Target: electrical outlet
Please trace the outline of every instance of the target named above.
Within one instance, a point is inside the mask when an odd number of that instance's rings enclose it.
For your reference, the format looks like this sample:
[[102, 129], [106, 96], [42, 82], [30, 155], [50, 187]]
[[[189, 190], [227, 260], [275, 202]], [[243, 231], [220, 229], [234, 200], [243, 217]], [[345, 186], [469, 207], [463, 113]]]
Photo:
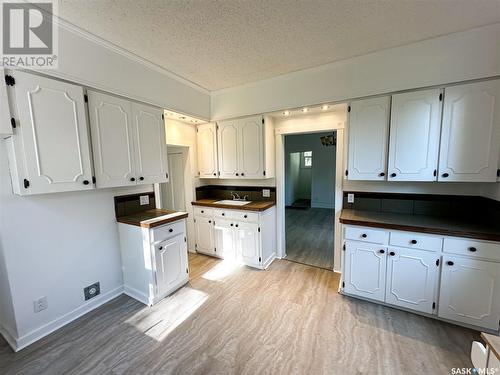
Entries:
[[88, 300], [95, 297], [100, 294], [100, 284], [101, 283], [97, 282], [85, 288], [84, 287], [84, 292], [85, 300]]
[[352, 193], [348, 193], [347, 198], [347, 202], [350, 203], [354, 203], [354, 194]]
[[140, 198], [140, 205], [149, 205], [150, 201], [149, 199], [149, 195], [141, 195]]
[[262, 192], [262, 196], [265, 197], [270, 197], [270, 189], [263, 189]]
[[33, 301], [34, 311], [36, 313], [38, 313], [48, 308], [47, 297], [45, 296]]

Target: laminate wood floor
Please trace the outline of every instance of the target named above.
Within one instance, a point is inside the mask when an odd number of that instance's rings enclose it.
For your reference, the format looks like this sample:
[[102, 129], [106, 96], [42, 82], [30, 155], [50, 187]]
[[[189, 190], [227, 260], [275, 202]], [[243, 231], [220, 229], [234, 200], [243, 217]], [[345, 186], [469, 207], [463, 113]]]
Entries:
[[285, 208], [285, 215], [286, 239], [286, 259], [300, 263], [328, 269], [333, 269], [334, 209], [314, 208], [303, 209]]
[[478, 339], [478, 333], [460, 327], [371, 303], [344, 297], [337, 293], [339, 275], [330, 271], [277, 259], [266, 272], [233, 266], [219, 260], [201, 255], [190, 255], [191, 279], [188, 285], [150, 309], [126, 296], [119, 297], [18, 353], [14, 354], [4, 341], [0, 339], [0, 374], [283, 374], [449, 374], [452, 367], [470, 367], [469, 350], [472, 339]]

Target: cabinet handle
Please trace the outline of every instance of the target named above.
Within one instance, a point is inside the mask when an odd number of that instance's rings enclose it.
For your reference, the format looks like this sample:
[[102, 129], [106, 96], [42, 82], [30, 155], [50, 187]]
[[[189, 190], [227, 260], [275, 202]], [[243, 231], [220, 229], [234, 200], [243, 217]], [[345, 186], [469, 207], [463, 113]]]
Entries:
[[475, 252], [478, 250], [474, 247], [470, 247], [467, 249], [471, 252]]
[[170, 227], [169, 232], [172, 233], [173, 231], [172, 227], [171, 229]]
[[453, 261], [449, 261], [448, 260], [447, 265], [452, 266], [454, 265], [454, 262]]
[[382, 249], [378, 251], [380, 252], [378, 253], [384, 254], [385, 252], [386, 251]]
[[366, 238], [367, 236], [367, 234], [363, 233], [361, 236], [362, 238]]
[[142, 181], [144, 180], [144, 177], [140, 177], [139, 180]]
[[131, 179], [130, 177], [130, 181], [134, 182], [136, 180], [133, 176]]
[[442, 177], [446, 178], [450, 176], [449, 175], [448, 173], [444, 173], [443, 172]]
[[390, 177], [391, 176], [392, 177], [396, 177], [396, 173], [391, 173]]
[[84, 180], [83, 183], [85, 185], [89, 185], [90, 181], [89, 183], [89, 180]]
[[409, 242], [412, 244], [417, 244], [417, 240], [414, 240], [414, 239]]
[[395, 252], [391, 251], [389, 254], [392, 256], [395, 256], [396, 255]]
[[384, 177], [385, 175], [384, 171], [383, 173], [382, 171], [380, 174], [379, 172], [379, 177]]

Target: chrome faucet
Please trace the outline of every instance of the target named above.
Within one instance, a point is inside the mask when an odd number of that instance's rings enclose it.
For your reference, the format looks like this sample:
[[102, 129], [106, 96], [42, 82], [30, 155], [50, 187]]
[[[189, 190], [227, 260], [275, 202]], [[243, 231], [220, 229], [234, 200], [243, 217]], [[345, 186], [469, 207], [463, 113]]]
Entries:
[[241, 200], [239, 194], [234, 192], [229, 193], [231, 194], [233, 200]]

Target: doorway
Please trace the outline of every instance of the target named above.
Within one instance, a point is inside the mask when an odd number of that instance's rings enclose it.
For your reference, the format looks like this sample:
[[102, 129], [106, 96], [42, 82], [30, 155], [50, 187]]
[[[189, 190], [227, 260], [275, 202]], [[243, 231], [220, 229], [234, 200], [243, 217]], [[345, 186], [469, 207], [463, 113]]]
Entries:
[[161, 204], [162, 208], [178, 211], [186, 211], [185, 185], [185, 179], [184, 177], [186, 165], [186, 154], [187, 148], [179, 146], [168, 146], [168, 153], [169, 182], [160, 184]]
[[336, 170], [336, 130], [331, 132], [284, 135], [285, 179], [285, 237], [286, 259], [292, 261], [326, 269], [333, 269], [334, 259], [335, 186]]

